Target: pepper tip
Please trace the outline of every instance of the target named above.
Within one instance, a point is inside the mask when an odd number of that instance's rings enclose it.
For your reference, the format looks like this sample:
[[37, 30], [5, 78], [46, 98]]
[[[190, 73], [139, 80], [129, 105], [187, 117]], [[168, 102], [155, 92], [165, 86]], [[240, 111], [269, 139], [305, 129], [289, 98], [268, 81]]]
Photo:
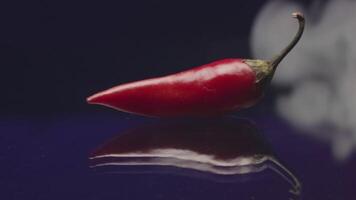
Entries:
[[95, 96], [97, 95], [92, 95], [86, 98], [87, 103], [92, 104], [96, 103], [95, 102]]

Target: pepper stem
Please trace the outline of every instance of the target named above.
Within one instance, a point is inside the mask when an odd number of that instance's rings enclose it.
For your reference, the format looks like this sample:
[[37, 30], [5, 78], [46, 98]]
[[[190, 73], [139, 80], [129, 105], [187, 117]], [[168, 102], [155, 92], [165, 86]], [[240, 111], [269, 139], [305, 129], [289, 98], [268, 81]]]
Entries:
[[286, 48], [282, 50], [280, 54], [276, 56], [271, 60], [271, 64], [273, 71], [275, 71], [278, 65], [282, 60], [293, 48], [298, 42], [300, 39], [303, 33], [305, 25], [305, 20], [303, 14], [299, 12], [296, 12], [292, 13], [292, 15], [293, 17], [298, 19], [299, 25], [298, 31], [296, 34], [294, 38], [291, 42]]

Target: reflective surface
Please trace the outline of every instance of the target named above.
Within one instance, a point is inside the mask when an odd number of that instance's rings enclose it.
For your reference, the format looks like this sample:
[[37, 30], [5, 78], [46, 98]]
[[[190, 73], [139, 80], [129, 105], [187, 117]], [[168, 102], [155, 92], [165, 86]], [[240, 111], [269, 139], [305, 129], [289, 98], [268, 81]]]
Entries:
[[0, 175], [1, 199], [156, 199], [312, 199], [349, 199], [353, 197], [356, 174], [354, 170], [356, 166], [355, 156], [341, 163], [334, 159], [329, 146], [291, 127], [273, 115], [265, 116], [250, 116], [255, 121], [240, 119], [232, 116], [220, 119], [188, 120], [177, 120], [163, 121], [156, 119], [148, 119], [124, 115], [106, 116], [100, 115], [43, 118], [1, 119], [0, 125], [1, 171]]
[[[116, 173], [131, 174], [150, 173], [154, 174], [164, 172], [168, 174], [181, 174], [196, 177], [198, 172], [202, 178], [208, 176], [213, 180], [218, 181], [235, 181], [244, 180], [242, 175], [252, 178], [250, 174], [262, 172], [267, 169], [271, 169], [283, 178], [287, 183], [291, 184], [290, 192], [298, 198], [301, 192], [301, 185], [298, 179], [274, 157], [267, 144], [259, 134], [255, 124], [249, 121], [232, 117], [221, 117], [208, 119], [162, 120], [157, 123], [138, 127], [121, 134], [117, 137], [95, 150], [90, 157], [92, 162], [91, 167], [96, 169], [110, 167], [116, 167]], [[154, 170], [147, 170], [147, 166], [153, 167]], [[170, 169], [169, 171], [162, 169], [164, 167]], [[109, 168], [109, 172], [114, 169]], [[176, 173], [178, 168], [180, 173]], [[131, 169], [135, 171], [126, 171]]]

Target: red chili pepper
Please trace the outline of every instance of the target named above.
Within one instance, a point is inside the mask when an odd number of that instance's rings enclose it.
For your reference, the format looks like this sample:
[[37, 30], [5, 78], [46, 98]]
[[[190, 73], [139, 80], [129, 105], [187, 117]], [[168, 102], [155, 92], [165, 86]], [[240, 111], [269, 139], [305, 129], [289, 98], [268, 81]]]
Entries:
[[280, 62], [298, 42], [303, 32], [305, 22], [302, 13], [293, 13], [293, 17], [298, 19], [299, 25], [299, 29], [296, 35], [290, 44], [278, 55], [272, 61], [230, 58], [217, 61], [182, 72], [162, 77], [155, 78], [119, 85], [110, 89], [100, 92], [92, 96], [87, 99], [88, 103], [104, 105], [118, 110], [142, 115], [163, 117], [184, 116], [192, 116], [196, 115], [200, 116], [221, 114], [249, 107], [253, 105], [262, 97], [265, 86], [269, 85], [277, 66]]

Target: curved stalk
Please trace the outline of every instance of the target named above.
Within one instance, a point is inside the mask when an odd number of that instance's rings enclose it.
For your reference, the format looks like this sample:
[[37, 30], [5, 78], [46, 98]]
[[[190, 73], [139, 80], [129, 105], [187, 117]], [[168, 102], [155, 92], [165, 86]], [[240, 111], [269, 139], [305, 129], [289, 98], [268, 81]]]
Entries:
[[282, 50], [280, 54], [274, 57], [271, 61], [271, 65], [273, 69], [274, 72], [275, 70], [278, 65], [282, 60], [294, 47], [297, 44], [301, 37], [303, 33], [305, 25], [305, 20], [303, 14], [299, 12], [295, 12], [291, 14], [293, 17], [298, 19], [299, 25], [298, 31], [297, 33], [291, 42], [286, 48]]

